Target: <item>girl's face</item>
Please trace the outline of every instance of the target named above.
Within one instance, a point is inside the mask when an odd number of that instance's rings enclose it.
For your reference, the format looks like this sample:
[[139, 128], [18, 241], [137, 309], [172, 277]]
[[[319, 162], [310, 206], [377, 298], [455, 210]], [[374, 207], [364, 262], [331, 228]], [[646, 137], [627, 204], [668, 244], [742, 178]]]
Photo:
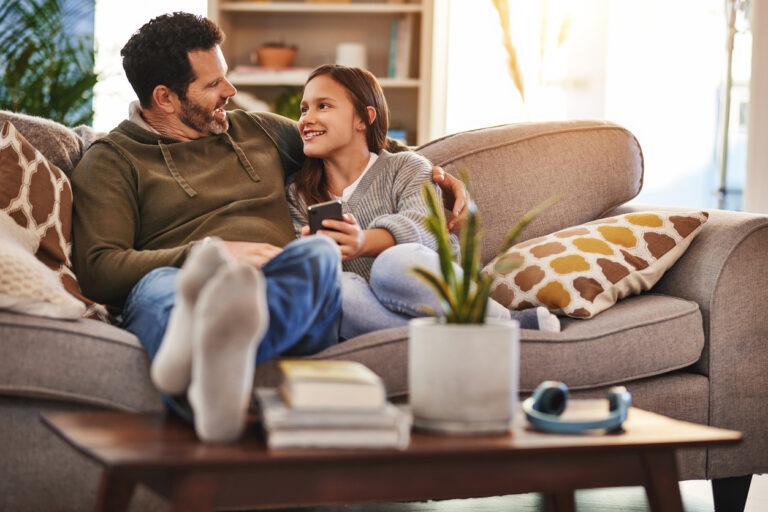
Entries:
[[366, 134], [366, 125], [355, 112], [347, 89], [327, 75], [319, 75], [306, 84], [300, 108], [301, 113], [298, 123], [298, 127], [303, 140], [305, 155], [317, 158], [329, 158], [348, 148], [360, 149], [360, 147], [367, 149]]

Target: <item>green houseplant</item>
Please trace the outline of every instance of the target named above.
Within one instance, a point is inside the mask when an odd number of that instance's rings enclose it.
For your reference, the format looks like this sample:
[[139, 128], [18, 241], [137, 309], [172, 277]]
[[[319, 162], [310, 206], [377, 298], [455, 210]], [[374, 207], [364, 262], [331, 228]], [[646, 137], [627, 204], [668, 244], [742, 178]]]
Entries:
[[92, 36], [88, 34], [77, 34], [69, 27], [93, 12], [93, 2], [88, 0], [8, 0], [0, 3], [0, 109], [15, 111], [48, 118], [69, 126], [91, 123], [93, 116], [92, 100], [94, 87], [98, 79], [94, 69], [94, 49]]
[[[557, 199], [549, 199], [526, 213], [509, 231], [491, 270], [483, 271], [480, 253], [482, 238], [479, 213], [473, 200], [467, 205], [468, 215], [461, 229], [460, 242], [461, 268], [457, 269], [453, 260], [442, 204], [429, 184], [422, 189], [428, 206], [427, 228], [436, 237], [439, 260], [439, 273], [418, 266], [413, 271], [434, 289], [440, 299], [442, 311], [434, 312], [436, 316], [413, 319], [409, 325], [409, 393], [414, 425], [427, 430], [451, 434], [482, 434], [507, 432], [511, 426], [518, 403], [519, 365], [519, 324], [513, 320], [486, 319], [486, 310], [493, 280], [497, 274], [511, 271], [522, 263], [504, 255], [528, 224]], [[469, 188], [467, 173], [463, 171], [463, 179]]]
[[[482, 235], [480, 224], [480, 216], [474, 201], [470, 200], [467, 206], [468, 214], [460, 234], [461, 260], [461, 275], [455, 271], [445, 216], [441, 202], [431, 186], [425, 186], [422, 191], [430, 212], [426, 220], [428, 229], [436, 239], [440, 265], [440, 275], [421, 267], [414, 268], [414, 272], [434, 288], [442, 303], [442, 316], [446, 323], [467, 324], [485, 324], [487, 306], [493, 280], [496, 275], [508, 273], [518, 267], [521, 262], [504, 254], [512, 246], [523, 231], [539, 214], [555, 202], [558, 198], [551, 198], [536, 206], [523, 215], [515, 225], [509, 230], [501, 247], [492, 272], [484, 272], [480, 254]], [[469, 189], [467, 171], [462, 169], [462, 179]]]

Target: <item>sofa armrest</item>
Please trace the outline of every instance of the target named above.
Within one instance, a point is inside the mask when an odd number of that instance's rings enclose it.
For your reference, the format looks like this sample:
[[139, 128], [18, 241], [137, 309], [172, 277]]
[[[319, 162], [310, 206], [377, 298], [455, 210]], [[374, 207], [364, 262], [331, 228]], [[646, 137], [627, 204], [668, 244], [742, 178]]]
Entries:
[[[745, 440], [737, 449], [740, 453], [737, 457], [727, 449], [712, 450], [708, 463], [710, 470], [715, 469], [718, 474], [709, 474], [709, 478], [768, 471], [768, 437], [764, 431], [768, 420], [768, 395], [765, 391], [768, 362], [768, 249], [768, 216], [720, 210], [708, 210], [709, 218], [686, 252], [655, 286], [652, 291], [692, 300], [699, 304], [704, 324], [705, 344], [701, 358], [692, 369], [710, 377], [710, 425], [743, 431]], [[620, 212], [650, 210], [681, 210], [677, 208], [637, 205], [621, 207]], [[734, 468], [735, 460], [748, 461], [748, 467]]]

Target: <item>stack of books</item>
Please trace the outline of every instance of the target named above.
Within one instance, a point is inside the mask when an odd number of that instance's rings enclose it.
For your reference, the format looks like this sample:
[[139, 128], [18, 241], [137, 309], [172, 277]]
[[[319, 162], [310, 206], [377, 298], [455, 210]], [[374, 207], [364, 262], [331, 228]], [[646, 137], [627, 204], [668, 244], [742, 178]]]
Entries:
[[410, 440], [411, 416], [407, 408], [394, 405], [387, 400], [384, 386], [379, 376], [362, 364], [351, 361], [325, 360], [281, 360], [279, 364], [283, 379], [279, 388], [256, 388], [256, 397], [259, 404], [268, 447], [272, 449], [286, 448], [406, 448]]

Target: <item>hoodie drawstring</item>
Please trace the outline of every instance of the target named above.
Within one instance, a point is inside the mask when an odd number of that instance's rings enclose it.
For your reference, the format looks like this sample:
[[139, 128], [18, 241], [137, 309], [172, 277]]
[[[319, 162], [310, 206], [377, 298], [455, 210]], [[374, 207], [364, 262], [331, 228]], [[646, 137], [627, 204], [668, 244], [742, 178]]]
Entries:
[[158, 142], [159, 146], [167, 167], [169, 170], [172, 176], [189, 197], [195, 197], [197, 193], [189, 184], [178, 171], [173, 160], [168, 146], [159, 141]]

